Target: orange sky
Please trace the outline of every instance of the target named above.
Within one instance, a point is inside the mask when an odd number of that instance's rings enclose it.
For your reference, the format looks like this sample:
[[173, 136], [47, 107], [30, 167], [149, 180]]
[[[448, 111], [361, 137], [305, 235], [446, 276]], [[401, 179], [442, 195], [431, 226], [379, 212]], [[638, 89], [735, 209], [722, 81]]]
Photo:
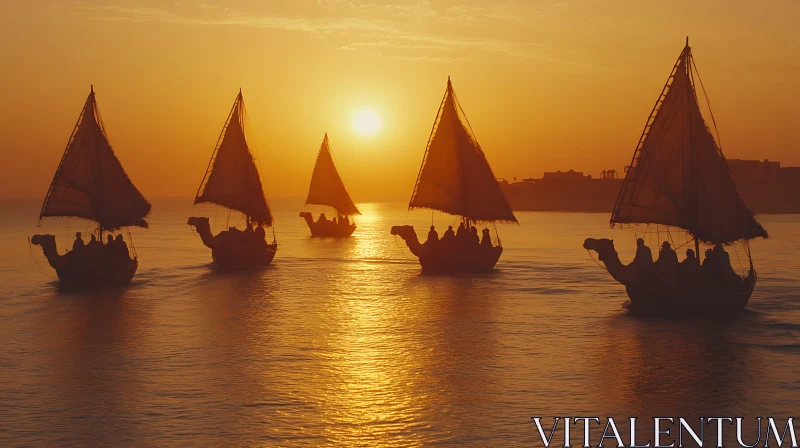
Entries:
[[[710, 95], [725, 154], [730, 158], [767, 158], [799, 166], [800, 70], [800, 2], [769, 0], [758, 2], [736, 0], [644, 2], [638, 0], [496, 1], [383, 1], [298, 0], [53, 2], [33, 0], [0, 2], [0, 132], [6, 168], [0, 179], [0, 197], [43, 197], [92, 83], [112, 146], [132, 179], [146, 197], [194, 195], [239, 86], [243, 88], [268, 197], [305, 196], [322, 134], [327, 130], [340, 172], [355, 201], [409, 198], [448, 74], [497, 177], [539, 177], [543, 171], [574, 168], [596, 175], [604, 168], [620, 169], [629, 162], [641, 129], [688, 34], [697, 64]], [[352, 116], [361, 109], [372, 109], [382, 117], [383, 128], [368, 138], [353, 131]]]

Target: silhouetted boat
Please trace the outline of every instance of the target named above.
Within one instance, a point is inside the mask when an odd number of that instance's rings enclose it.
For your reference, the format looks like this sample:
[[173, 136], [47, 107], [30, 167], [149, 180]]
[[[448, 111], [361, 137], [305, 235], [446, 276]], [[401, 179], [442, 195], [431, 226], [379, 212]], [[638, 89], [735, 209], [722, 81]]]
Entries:
[[137, 270], [138, 264], [137, 256], [109, 256], [102, 243], [104, 232], [112, 232], [128, 226], [148, 227], [144, 219], [152, 207], [132, 183], [110, 146], [97, 105], [94, 92], [91, 88], [45, 198], [39, 217], [40, 223], [43, 217], [80, 217], [97, 223], [99, 240], [95, 247], [87, 246], [79, 250], [72, 250], [63, 255], [58, 254], [55, 235], [33, 235], [31, 243], [41, 246], [50, 265], [56, 270], [62, 289], [71, 290], [103, 289], [129, 283]]
[[275, 255], [277, 244], [273, 235], [273, 241], [270, 245], [265, 241], [264, 228], [272, 225], [273, 219], [264, 194], [259, 172], [246, 140], [244, 128], [247, 122], [246, 111], [242, 94], [240, 89], [214, 150], [206, 172], [197, 193], [194, 203], [212, 203], [229, 209], [226, 228], [229, 224], [230, 210], [236, 210], [244, 215], [247, 225], [245, 231], [232, 227], [213, 235], [208, 217], [190, 217], [187, 224], [195, 227], [205, 245], [212, 249], [212, 258], [217, 265], [224, 269], [248, 266], [264, 266], [270, 264]]
[[[436, 210], [460, 217], [468, 229], [471, 224], [491, 222], [518, 222], [515, 217], [462, 110], [448, 76], [447, 87], [433, 126], [409, 206], [409, 210], [419, 208]], [[402, 237], [412, 253], [418, 257], [424, 273], [486, 272], [494, 268], [503, 250], [499, 240], [497, 246], [469, 244], [454, 240], [437, 244], [420, 243], [412, 225], [392, 226], [391, 233]]]
[[695, 80], [700, 81], [688, 41], [677, 61], [647, 122], [618, 196], [611, 219], [611, 224], [656, 224], [684, 230], [694, 240], [696, 256], [700, 258], [699, 243], [724, 244], [743, 241], [750, 262], [749, 271], [743, 279], [736, 275], [726, 277], [702, 270], [693, 273], [666, 278], [658, 269], [642, 268], [635, 263], [626, 266], [621, 263], [612, 240], [588, 238], [584, 243], [584, 248], [596, 251], [612, 277], [625, 286], [633, 308], [663, 314], [728, 314], [744, 309], [751, 295], [757, 278], [750, 255], [748, 240], [759, 237], [767, 238], [767, 233], [739, 197], [724, 156], [702, 117], [697, 98]]
[[360, 215], [360, 213], [348, 194], [335, 166], [331, 152], [327, 132], [322, 142], [315, 165], [310, 185], [308, 196], [305, 205], [320, 205], [332, 207], [337, 213], [337, 222], [333, 224], [332, 220], [319, 220], [315, 222], [310, 212], [301, 212], [299, 216], [305, 219], [313, 237], [349, 237], [356, 229], [355, 223], [349, 220], [343, 220], [343, 217], [349, 216]]

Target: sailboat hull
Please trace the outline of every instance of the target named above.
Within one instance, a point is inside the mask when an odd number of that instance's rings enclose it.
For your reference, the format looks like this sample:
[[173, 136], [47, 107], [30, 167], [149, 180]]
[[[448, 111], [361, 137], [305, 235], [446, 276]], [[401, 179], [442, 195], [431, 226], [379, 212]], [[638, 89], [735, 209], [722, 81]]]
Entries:
[[413, 227], [409, 225], [393, 226], [390, 234], [402, 237], [413, 254], [417, 256], [422, 267], [422, 273], [434, 275], [441, 274], [474, 273], [482, 273], [491, 271], [499, 259], [503, 250], [502, 246], [486, 246], [477, 243], [473, 244], [468, 242], [464, 243], [455, 240], [438, 240], [434, 242], [420, 243]]
[[131, 282], [138, 268], [138, 260], [134, 259], [124, 266], [120, 266], [107, 263], [90, 263], [80, 259], [71, 259], [63, 266], [55, 270], [61, 283], [60, 290], [72, 292], [109, 289], [126, 285]]
[[502, 246], [495, 246], [488, 248], [478, 246], [471, 248], [452, 248], [440, 247], [422, 254], [419, 257], [419, 261], [422, 268], [422, 273], [426, 275], [442, 275], [462, 273], [484, 273], [493, 270], [501, 255], [503, 250]]
[[733, 285], [710, 281], [681, 284], [671, 284], [655, 275], [650, 276], [646, 279], [641, 279], [626, 285], [626, 291], [630, 300], [629, 307], [632, 311], [655, 315], [688, 315], [723, 316], [736, 314], [745, 308], [753, 292], [757, 279], [756, 272], [752, 269], [740, 284]]
[[212, 249], [212, 258], [214, 262], [220, 269], [227, 270], [249, 267], [268, 266], [273, 260], [277, 250], [277, 243], [261, 246], [255, 245], [227, 244], [220, 244]]
[[351, 236], [357, 227], [354, 223], [349, 226], [333, 225], [332, 223], [306, 222], [311, 232], [312, 237], [329, 238], [345, 238]]

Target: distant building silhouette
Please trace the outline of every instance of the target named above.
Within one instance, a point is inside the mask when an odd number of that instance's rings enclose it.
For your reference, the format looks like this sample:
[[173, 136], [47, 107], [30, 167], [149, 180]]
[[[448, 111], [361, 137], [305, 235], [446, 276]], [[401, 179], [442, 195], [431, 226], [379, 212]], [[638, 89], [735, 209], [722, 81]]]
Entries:
[[762, 182], [775, 179], [780, 176], [781, 172], [780, 162], [771, 162], [768, 160], [761, 161], [753, 160], [729, 159], [728, 165], [736, 182]]
[[[498, 179], [513, 209], [520, 211], [563, 211], [586, 212], [611, 212], [623, 182], [618, 171], [613, 169], [602, 170], [599, 179], [571, 169], [566, 171], [545, 172], [541, 178], [524, 178], [519, 182], [510, 183], [503, 179]], [[752, 160], [730, 159], [727, 162], [740, 195], [751, 210], [756, 213], [800, 213], [800, 196], [794, 193], [800, 190], [800, 167], [781, 167], [780, 162]]]
[[569, 171], [565, 172], [558, 171], [554, 172], [545, 172], [543, 175], [543, 180], [580, 180], [591, 179], [590, 175], [586, 176], [581, 172], [577, 172], [571, 169]]
[[603, 170], [601, 173], [601, 179], [618, 179], [618, 174], [616, 170], [610, 169], [612, 170]]

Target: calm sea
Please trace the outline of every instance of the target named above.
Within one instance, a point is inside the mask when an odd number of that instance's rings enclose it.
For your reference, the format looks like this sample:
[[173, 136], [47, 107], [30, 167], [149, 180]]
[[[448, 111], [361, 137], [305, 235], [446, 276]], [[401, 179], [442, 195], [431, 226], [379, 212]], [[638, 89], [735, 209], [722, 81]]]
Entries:
[[[498, 226], [506, 251], [492, 274], [455, 277], [424, 277], [402, 241], [388, 234], [391, 224], [414, 224], [423, 236], [432, 214], [406, 211], [404, 204], [362, 204], [356, 235], [345, 241], [311, 239], [299, 213], [301, 202], [279, 201], [273, 204], [280, 247], [272, 267], [219, 275], [210, 268], [210, 252], [186, 223], [187, 216], [207, 212], [220, 228], [228, 214], [211, 208], [192, 208], [189, 200], [164, 200], [155, 202], [149, 229], [132, 231], [141, 266], [130, 287], [99, 294], [61, 294], [39, 247], [29, 248], [26, 238], [35, 233], [57, 233], [60, 250], [71, 244], [70, 233], [91, 230], [84, 221], [53, 219], [37, 229], [38, 202], [7, 201], [0, 204], [0, 446], [163, 446], [542, 446], [530, 416], [639, 416], [744, 416], [753, 428], [756, 416], [796, 417], [800, 394], [800, 216], [761, 216], [772, 238], [751, 244], [760, 280], [746, 313], [731, 321], [641, 319], [626, 314], [624, 290], [581, 248], [586, 236], [614, 238], [625, 262], [633, 257], [634, 231], [610, 230], [606, 214], [517, 213], [521, 226]], [[582, 430], [575, 426], [572, 445], [581, 445]], [[436, 215], [433, 222], [444, 227], [453, 220]]]

